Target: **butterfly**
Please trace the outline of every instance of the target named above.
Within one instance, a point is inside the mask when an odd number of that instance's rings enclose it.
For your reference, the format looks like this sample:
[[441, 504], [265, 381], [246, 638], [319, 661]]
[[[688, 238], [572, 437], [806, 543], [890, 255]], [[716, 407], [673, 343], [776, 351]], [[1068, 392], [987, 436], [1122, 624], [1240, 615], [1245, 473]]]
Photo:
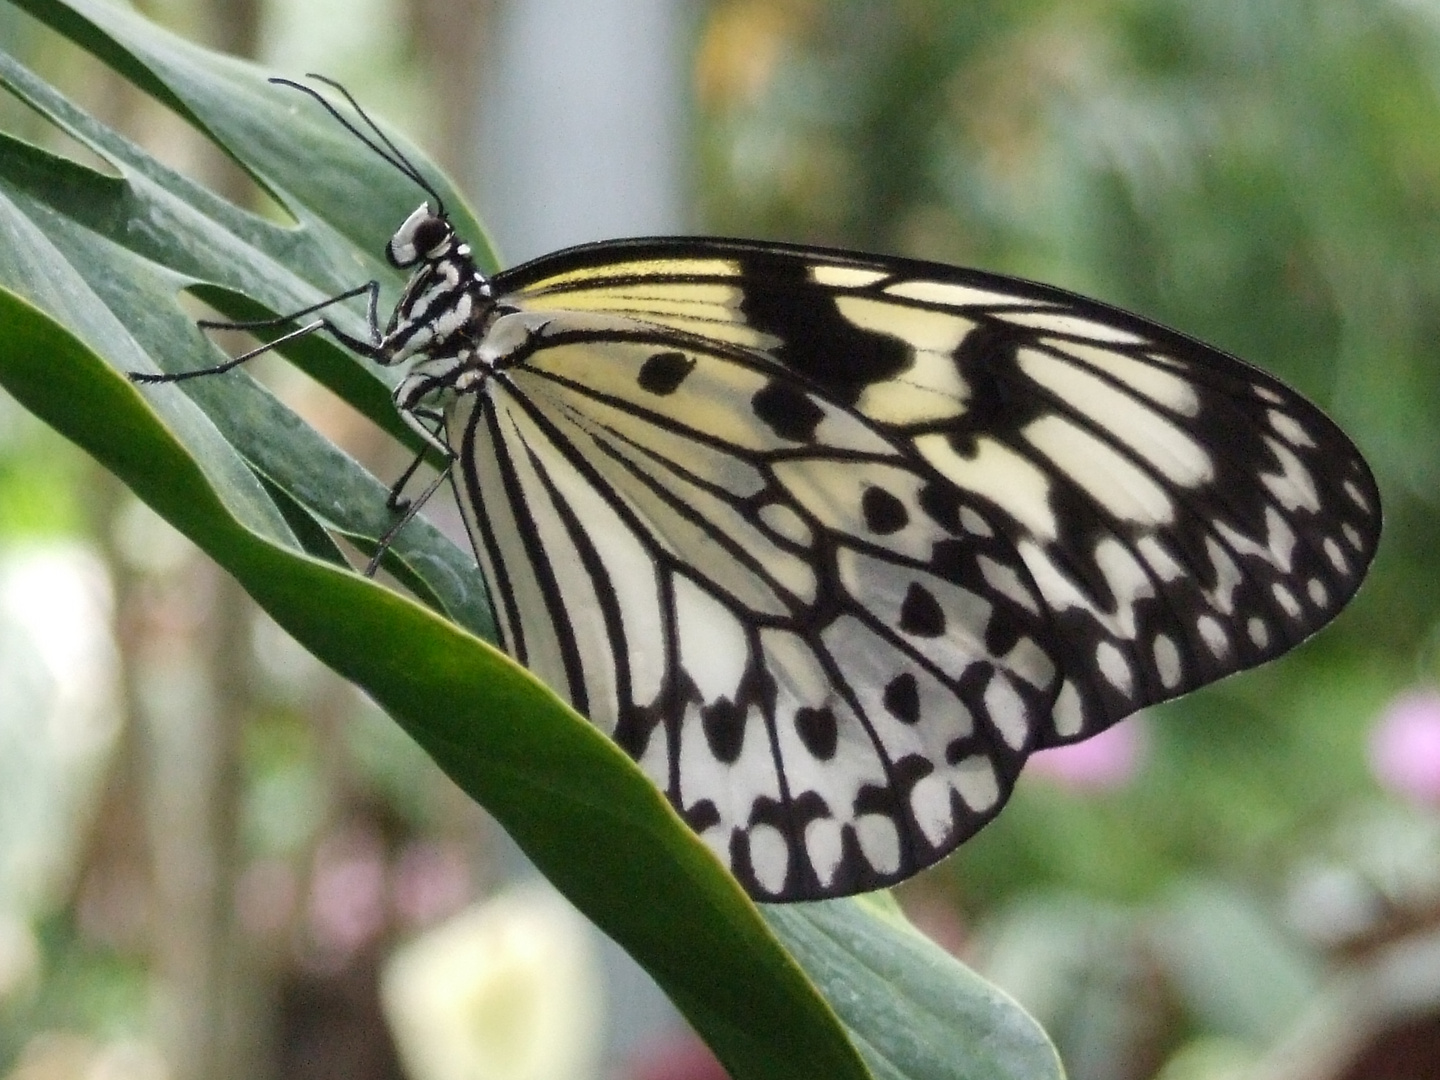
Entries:
[[368, 127], [363, 132], [314, 89], [277, 79], [306, 93], [429, 196], [389, 239], [387, 258], [410, 277], [386, 326], [378, 325], [375, 282], [328, 302], [369, 294], [370, 338], [354, 338], [320, 317], [286, 336], [324, 330], [372, 361], [409, 365], [393, 396], [400, 414], [446, 461], [507, 650], [613, 738], [755, 899], [780, 902], [847, 895], [903, 880], [945, 856], [1000, 811], [1030, 753], [1091, 737], [1130, 714], [1286, 652], [1331, 619], [1357, 590], [1379, 541], [1377, 485], [1356, 447], [1319, 409], [1274, 378], [1231, 356], [1145, 319], [1050, 286], [933, 263], [774, 243], [698, 238], [620, 240], [571, 248], [487, 277], [449, 220], [437, 191], [335, 83]]

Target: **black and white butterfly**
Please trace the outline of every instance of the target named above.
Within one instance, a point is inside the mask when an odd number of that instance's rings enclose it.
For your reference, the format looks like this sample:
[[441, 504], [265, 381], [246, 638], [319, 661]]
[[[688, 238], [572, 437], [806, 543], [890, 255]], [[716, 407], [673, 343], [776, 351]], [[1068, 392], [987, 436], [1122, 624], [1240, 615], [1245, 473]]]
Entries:
[[621, 745], [756, 899], [785, 901], [843, 895], [896, 882], [939, 860], [999, 812], [1031, 752], [1087, 738], [1139, 709], [1278, 656], [1328, 622], [1357, 590], [1379, 539], [1377, 486], [1355, 446], [1316, 407], [1265, 373], [1192, 339], [1106, 305], [1043, 285], [925, 262], [779, 244], [703, 238], [628, 240], [574, 247], [487, 278], [420, 173], [371, 124], [368, 134], [342, 122], [431, 196], [393, 234], [386, 255], [411, 277], [386, 328], [378, 327], [375, 283], [345, 295], [369, 294], [372, 340], [356, 340], [319, 318], [296, 332], [326, 329], [365, 357], [410, 367], [394, 394], [398, 410], [446, 458], [507, 649]]

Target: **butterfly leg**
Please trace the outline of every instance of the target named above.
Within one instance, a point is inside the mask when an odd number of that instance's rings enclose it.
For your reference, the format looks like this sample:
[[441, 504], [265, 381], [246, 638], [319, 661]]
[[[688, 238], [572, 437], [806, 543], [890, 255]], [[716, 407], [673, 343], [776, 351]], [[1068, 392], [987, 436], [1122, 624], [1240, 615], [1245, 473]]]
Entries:
[[[440, 412], [425, 408], [409, 408], [401, 411], [401, 415], [407, 424], [424, 438], [428, 446], [438, 449], [443, 453], [446, 463], [437, 476], [416, 499], [404, 497], [403, 491], [427, 456], [427, 451], [421, 451], [393, 484], [387, 494], [386, 507], [397, 518], [378, 542], [376, 551], [365, 571], [365, 576], [373, 577], [385, 554], [398, 534], [430, 499], [448, 476], [457, 457], [444, 440], [444, 416]], [[424, 425], [427, 420], [436, 424], [434, 431]]]
[[379, 539], [376, 550], [364, 572], [365, 577], [373, 577], [399, 532], [413, 519], [448, 477], [456, 459], [455, 454], [449, 453], [446, 463], [434, 479], [416, 499], [405, 499], [399, 492], [413, 475], [425, 456], [419, 454], [392, 488], [387, 498], [387, 507], [400, 515]]
[[[452, 460], [454, 456], [443, 436], [444, 424], [443, 414], [427, 409], [402, 412], [401, 416], [409, 426], [420, 434], [428, 446], [441, 452], [447, 460]], [[408, 507], [411, 501], [403, 496], [403, 491], [427, 455], [427, 451], [421, 451], [393, 484], [387, 496], [386, 506], [393, 513], [403, 513]], [[436, 423], [436, 428], [432, 430], [423, 426], [426, 420]]]
[[325, 317], [315, 319], [273, 340], [219, 364], [184, 372], [170, 373], [128, 372], [128, 377], [134, 382], [143, 384], [174, 383], [202, 376], [222, 374], [258, 356], [323, 329], [346, 347], [368, 358], [384, 361], [380, 348], [381, 334], [378, 318], [379, 281], [372, 281], [314, 305], [285, 315], [266, 319], [239, 321], [198, 320], [197, 325], [200, 329], [253, 330], [283, 325], [364, 293], [368, 294], [367, 317], [370, 339], [366, 341], [343, 332]]

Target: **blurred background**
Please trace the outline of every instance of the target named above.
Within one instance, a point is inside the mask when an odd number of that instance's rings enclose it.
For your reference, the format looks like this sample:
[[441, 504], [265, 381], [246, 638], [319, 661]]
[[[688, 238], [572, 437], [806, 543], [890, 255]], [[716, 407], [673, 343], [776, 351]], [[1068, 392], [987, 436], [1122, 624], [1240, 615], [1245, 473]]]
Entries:
[[[342, 81], [458, 176], [511, 263], [569, 243], [629, 234], [703, 232], [836, 244], [942, 260], [1041, 279], [1139, 311], [1261, 364], [1323, 404], [1370, 457], [1386, 500], [1386, 537], [1366, 587], [1333, 627], [1283, 660], [1137, 717], [1089, 744], [1036, 757], [999, 822], [898, 896], [927, 934], [1008, 990], [1044, 1023], [1075, 1080], [1431, 1080], [1440, 1073], [1440, 3], [1429, 0], [1113, 0], [947, 3], [940, 0], [488, 0], [151, 0], [148, 15], [198, 42], [256, 58], [288, 76], [315, 69]], [[448, 1080], [461, 1077], [693, 1080], [723, 1076], [641, 974], [527, 873], [505, 839], [375, 707], [308, 658], [192, 548], [84, 457], [0, 395], [0, 1076], [13, 1080]], [[254, 194], [176, 119], [2, 3], [0, 43], [165, 160], [244, 201]], [[314, 423], [390, 477], [405, 457], [280, 364], [270, 379]], [[29, 138], [62, 144], [14, 102], [0, 102], [0, 124]]]

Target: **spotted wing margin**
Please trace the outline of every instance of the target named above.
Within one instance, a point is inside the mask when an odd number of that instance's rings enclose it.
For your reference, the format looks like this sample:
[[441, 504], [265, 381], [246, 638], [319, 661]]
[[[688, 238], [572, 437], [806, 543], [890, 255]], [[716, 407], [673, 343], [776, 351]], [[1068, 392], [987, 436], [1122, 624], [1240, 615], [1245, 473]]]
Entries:
[[1051, 287], [934, 264], [780, 245], [681, 239], [595, 245], [560, 253], [508, 272], [497, 284], [526, 309], [601, 311], [732, 342], [795, 375], [812, 393], [852, 413], [953, 485], [962, 503], [995, 523], [1014, 548], [1006, 562], [1043, 600], [1064, 681], [1037, 747], [1084, 739], [1136, 710], [1280, 655], [1328, 622], [1357, 590], [1378, 544], [1381, 505], [1371, 472], [1351, 442], [1315, 405], [1245, 362], [1129, 313]]
[[735, 346], [711, 344], [668, 330], [557, 315], [487, 381], [484, 394], [461, 395], [450, 418], [460, 441], [460, 499], [479, 557], [499, 599], [506, 647], [619, 742], [754, 896], [770, 901], [843, 895], [899, 881], [942, 857], [999, 811], [1058, 690], [1055, 644], [1011, 545], [978, 513], [961, 505], [954, 489], [852, 412], [823, 399], [794, 375]]

